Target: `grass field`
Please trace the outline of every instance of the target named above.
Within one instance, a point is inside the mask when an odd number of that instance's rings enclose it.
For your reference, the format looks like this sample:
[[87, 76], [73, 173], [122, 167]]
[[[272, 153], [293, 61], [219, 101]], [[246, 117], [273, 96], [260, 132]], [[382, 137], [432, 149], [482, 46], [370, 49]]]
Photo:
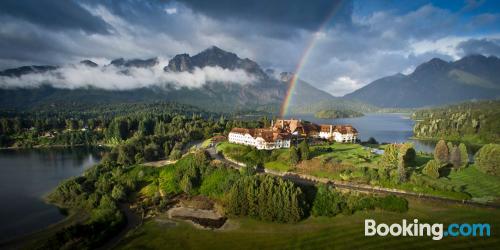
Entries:
[[[500, 211], [491, 209], [465, 207], [465, 206], [410, 200], [410, 210], [403, 214], [381, 211], [373, 211], [359, 212], [350, 216], [341, 215], [331, 218], [310, 218], [296, 224], [282, 224], [263, 222], [245, 218], [234, 219], [234, 222], [239, 225], [236, 229], [224, 231], [198, 230], [188, 223], [181, 223], [177, 226], [165, 226], [152, 220], [148, 221], [142, 226], [129, 234], [119, 245], [117, 249], [458, 249], [496, 249], [500, 243], [497, 233], [500, 222]], [[390, 224], [396, 222], [401, 223], [402, 219], [412, 220], [416, 218], [421, 222], [436, 223], [442, 223], [446, 226], [451, 223], [490, 223], [492, 227], [492, 236], [488, 238], [468, 238], [464, 237], [450, 238], [444, 238], [440, 241], [435, 241], [428, 237], [364, 237], [364, 220], [368, 218], [374, 219], [379, 223], [385, 223]]]
[[473, 165], [459, 171], [453, 172], [448, 176], [450, 178], [450, 182], [457, 185], [465, 185], [465, 189], [464, 191], [470, 194], [474, 197], [481, 199], [491, 199], [489, 198], [498, 199], [500, 196], [500, 177], [489, 175], [481, 172]]
[[294, 168], [290, 166], [290, 165], [282, 161], [272, 161], [270, 162], [266, 162], [264, 165], [265, 168], [268, 169], [284, 172], [286, 172]]
[[[341, 162], [344, 164], [350, 164], [358, 166], [363, 166], [373, 164], [379, 160], [380, 156], [372, 153], [359, 144], [345, 144], [335, 143], [325, 146], [315, 146], [311, 147], [312, 154], [311, 152], [312, 157], [316, 157], [320, 159], [325, 158], [332, 158], [339, 162]], [[324, 152], [325, 149], [329, 149], [333, 152]]]

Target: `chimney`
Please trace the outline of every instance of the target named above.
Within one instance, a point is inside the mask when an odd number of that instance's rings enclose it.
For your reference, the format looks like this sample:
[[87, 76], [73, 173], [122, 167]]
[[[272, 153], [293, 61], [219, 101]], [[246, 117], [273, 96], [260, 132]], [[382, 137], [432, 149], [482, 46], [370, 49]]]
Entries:
[[332, 134], [333, 126], [334, 125], [330, 125], [330, 134]]
[[271, 120], [271, 128], [275, 127], [274, 126], [274, 120]]

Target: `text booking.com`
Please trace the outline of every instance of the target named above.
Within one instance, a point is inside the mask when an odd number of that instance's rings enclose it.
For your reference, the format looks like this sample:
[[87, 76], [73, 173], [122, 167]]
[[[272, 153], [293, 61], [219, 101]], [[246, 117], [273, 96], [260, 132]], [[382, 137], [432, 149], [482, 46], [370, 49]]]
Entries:
[[372, 219], [365, 219], [365, 236], [390, 236], [423, 237], [432, 237], [433, 240], [440, 240], [444, 237], [456, 237], [460, 236], [465, 237], [490, 237], [491, 233], [491, 229], [490, 224], [485, 223], [481, 224], [457, 223], [453, 223], [446, 226], [440, 223], [428, 224], [430, 223], [419, 223], [418, 219], [414, 219], [413, 222], [403, 219], [401, 223], [388, 224], [382, 223], [378, 223]]

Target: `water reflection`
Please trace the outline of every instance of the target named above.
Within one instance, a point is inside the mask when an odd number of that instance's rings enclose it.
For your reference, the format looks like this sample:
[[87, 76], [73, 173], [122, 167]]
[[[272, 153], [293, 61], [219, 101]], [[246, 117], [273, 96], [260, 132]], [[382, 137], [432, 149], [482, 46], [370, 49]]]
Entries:
[[101, 157], [102, 151], [95, 149], [82, 148], [62, 149], [52, 148], [54, 149], [10, 150], [0, 150], [0, 198], [2, 201], [2, 206], [0, 206], [0, 241], [34, 231], [45, 227], [62, 219], [63, 217], [56, 207], [47, 204], [43, 202], [42, 197], [58, 185], [61, 181], [70, 177], [80, 175], [84, 170], [97, 163]]

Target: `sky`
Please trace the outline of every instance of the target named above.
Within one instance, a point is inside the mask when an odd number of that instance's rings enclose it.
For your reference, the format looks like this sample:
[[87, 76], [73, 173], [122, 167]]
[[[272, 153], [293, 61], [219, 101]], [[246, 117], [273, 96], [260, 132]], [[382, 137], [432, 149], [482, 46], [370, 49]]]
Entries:
[[164, 64], [176, 54], [187, 53], [193, 55], [213, 45], [258, 62], [264, 69], [271, 68], [277, 71], [296, 71], [300, 65], [300, 78], [335, 96], [341, 96], [365, 85], [378, 78], [399, 73], [409, 74], [418, 65], [435, 57], [449, 61], [458, 59], [469, 54], [479, 54], [500, 56], [500, 1], [475, 0], [421, 1], [398, 1], [394, 0], [354, 1], [319, 0], [314, 1], [292, 0], [256, 0], [252, 1], [214, 0], [139, 1], [135, 0], [106, 1], [60, 0], [1, 0], [0, 8], [0, 70], [25, 65], [66, 65], [88, 58], [102, 65], [116, 58], [144, 58], [159, 57]]

